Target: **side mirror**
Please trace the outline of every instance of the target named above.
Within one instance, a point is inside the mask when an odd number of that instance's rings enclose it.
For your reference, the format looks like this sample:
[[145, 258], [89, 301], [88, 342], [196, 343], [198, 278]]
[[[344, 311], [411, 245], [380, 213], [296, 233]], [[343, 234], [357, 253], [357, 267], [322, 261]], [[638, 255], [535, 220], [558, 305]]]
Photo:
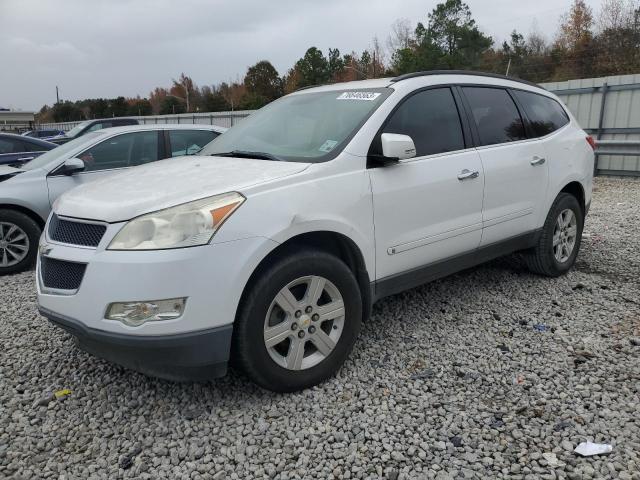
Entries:
[[61, 167], [60, 172], [65, 175], [69, 175], [69, 176], [82, 171], [86, 169], [85, 163], [82, 159], [78, 158], [72, 158], [66, 160]]
[[382, 152], [383, 156], [390, 159], [403, 160], [412, 158], [416, 156], [416, 150], [415, 145], [411, 137], [407, 135], [387, 133], [383, 133], [381, 136]]

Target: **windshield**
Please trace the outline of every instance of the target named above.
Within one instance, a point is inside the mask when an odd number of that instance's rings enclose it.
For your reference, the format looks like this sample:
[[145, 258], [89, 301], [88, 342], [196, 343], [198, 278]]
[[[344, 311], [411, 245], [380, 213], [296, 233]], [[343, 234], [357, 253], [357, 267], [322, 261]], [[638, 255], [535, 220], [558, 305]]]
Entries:
[[67, 132], [66, 131], [65, 136], [69, 137], [73, 137], [75, 136], [82, 130], [92, 122], [90, 121], [86, 121], [79, 124]]
[[91, 132], [89, 133], [55, 148], [37, 157], [19, 168], [26, 170], [32, 170], [43, 167], [52, 161], [65, 155], [87, 141], [96, 136], [101, 135], [101, 132]]
[[208, 155], [227, 154], [238, 152], [237, 156], [303, 162], [321, 162], [335, 157], [344, 147], [359, 128], [393, 90], [386, 88], [378, 89], [342, 90], [302, 93], [281, 98], [248, 117], [204, 147], [197, 155]]

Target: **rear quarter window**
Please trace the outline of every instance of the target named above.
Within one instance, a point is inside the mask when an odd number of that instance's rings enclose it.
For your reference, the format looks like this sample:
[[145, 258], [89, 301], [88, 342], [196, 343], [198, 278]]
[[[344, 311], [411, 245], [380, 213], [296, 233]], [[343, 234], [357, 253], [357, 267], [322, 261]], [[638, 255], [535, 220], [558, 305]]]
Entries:
[[530, 92], [515, 90], [514, 94], [524, 109], [525, 113], [529, 120], [530, 125], [535, 137], [539, 137], [547, 135], [561, 128], [570, 121], [565, 111], [557, 101], [551, 98], [538, 94]]

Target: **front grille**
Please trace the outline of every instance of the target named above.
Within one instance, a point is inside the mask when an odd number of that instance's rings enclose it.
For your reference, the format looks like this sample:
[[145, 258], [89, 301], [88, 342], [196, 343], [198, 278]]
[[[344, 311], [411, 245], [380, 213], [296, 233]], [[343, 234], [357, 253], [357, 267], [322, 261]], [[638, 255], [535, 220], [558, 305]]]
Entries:
[[97, 247], [106, 231], [106, 226], [101, 224], [76, 222], [59, 218], [56, 214], [53, 214], [49, 226], [49, 236], [52, 240], [64, 243], [75, 245], [91, 247]]
[[43, 286], [50, 289], [72, 290], [76, 290], [80, 287], [86, 268], [86, 264], [64, 261], [47, 257], [41, 257], [40, 272]]

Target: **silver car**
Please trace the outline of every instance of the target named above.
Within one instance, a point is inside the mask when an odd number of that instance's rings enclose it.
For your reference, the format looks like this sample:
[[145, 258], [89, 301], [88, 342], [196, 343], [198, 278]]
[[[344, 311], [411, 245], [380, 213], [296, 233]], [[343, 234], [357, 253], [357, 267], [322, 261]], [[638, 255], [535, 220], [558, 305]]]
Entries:
[[203, 125], [141, 125], [137, 126], [117, 127], [94, 131], [54, 149], [19, 167], [0, 166], [0, 275], [21, 271], [31, 266], [36, 258], [38, 241], [52, 205], [58, 196], [70, 189], [121, 170], [167, 158], [198, 153], [201, 148], [226, 130], [222, 127]]

